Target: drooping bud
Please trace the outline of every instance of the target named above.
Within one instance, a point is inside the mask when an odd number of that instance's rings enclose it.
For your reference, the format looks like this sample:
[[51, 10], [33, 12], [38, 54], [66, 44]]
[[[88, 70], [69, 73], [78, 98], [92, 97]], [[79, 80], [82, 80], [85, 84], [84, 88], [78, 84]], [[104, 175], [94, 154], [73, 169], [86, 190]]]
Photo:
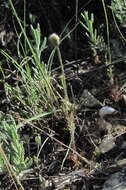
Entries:
[[48, 38], [51, 44], [55, 47], [59, 46], [60, 42], [60, 38], [56, 33], [52, 33], [49, 37], [50, 38]]

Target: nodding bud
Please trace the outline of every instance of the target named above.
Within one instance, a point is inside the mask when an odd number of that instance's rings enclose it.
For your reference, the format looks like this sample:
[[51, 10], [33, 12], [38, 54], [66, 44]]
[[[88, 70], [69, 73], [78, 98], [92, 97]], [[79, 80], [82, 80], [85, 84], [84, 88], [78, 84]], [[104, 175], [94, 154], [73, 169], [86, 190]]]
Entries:
[[52, 45], [55, 47], [59, 46], [60, 42], [60, 38], [56, 33], [52, 33], [49, 37], [50, 38], [48, 38]]
[[103, 118], [107, 115], [112, 115], [117, 113], [119, 112], [115, 109], [109, 106], [105, 106], [103, 107], [99, 110], [99, 114], [101, 118]]

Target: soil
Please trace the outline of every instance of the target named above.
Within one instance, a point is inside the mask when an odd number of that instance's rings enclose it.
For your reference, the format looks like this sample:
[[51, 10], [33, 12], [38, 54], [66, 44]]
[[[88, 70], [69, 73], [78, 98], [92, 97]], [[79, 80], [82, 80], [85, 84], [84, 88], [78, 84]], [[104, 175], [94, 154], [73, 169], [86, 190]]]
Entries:
[[[26, 1], [26, 13], [27, 33], [30, 39], [31, 37], [29, 30], [31, 23], [29, 16], [31, 13], [35, 18], [33, 25], [36, 26], [39, 22], [42, 33], [42, 39], [45, 35], [47, 37], [54, 32], [60, 35], [64, 29], [65, 25], [69, 23], [68, 27], [64, 34], [64, 36], [74, 28], [70, 35], [70, 38], [66, 38], [60, 46], [61, 52], [63, 58], [65, 73], [67, 80], [69, 94], [70, 100], [76, 102], [77, 110], [75, 121], [76, 128], [75, 135], [75, 143], [72, 147], [80, 156], [72, 151], [67, 157], [62, 168], [61, 168], [67, 149], [65, 145], [69, 146], [70, 140], [70, 135], [68, 130], [66, 130], [66, 121], [63, 120], [62, 116], [58, 118], [54, 117], [49, 118], [38, 125], [42, 130], [40, 135], [45, 144], [39, 156], [39, 160], [34, 161], [31, 172], [28, 173], [24, 180], [22, 180], [22, 184], [25, 190], [60, 190], [64, 189], [81, 190], [101, 190], [104, 183], [111, 174], [123, 167], [126, 163], [119, 164], [118, 161], [125, 159], [126, 137], [126, 111], [125, 86], [122, 92], [121, 88], [125, 83], [126, 79], [125, 70], [125, 47], [124, 43], [120, 42], [120, 38], [113, 21], [111, 17], [111, 10], [107, 8], [111, 26], [110, 33], [112, 56], [112, 61], [109, 66], [105, 64], [105, 53], [98, 50], [96, 55], [94, 56], [85, 33], [85, 29], [79, 24], [75, 27], [77, 23], [81, 18], [80, 13], [86, 10], [94, 13], [96, 21], [95, 25], [99, 28], [99, 32], [106, 38], [105, 18], [102, 4], [98, 1], [86, 1], [80, 0], [78, 3], [78, 15], [77, 22], [75, 22], [75, 11], [77, 6], [75, 1], [68, 1], [64, 0], [60, 2], [56, 0], [37, 1], [33, 0], [31, 1]], [[0, 6], [1, 10], [0, 15], [0, 49], [10, 52], [14, 59], [21, 60], [17, 53], [17, 37], [15, 29], [20, 32], [18, 24], [8, 2], [2, 0]], [[35, 157], [38, 151], [35, 142], [35, 138], [39, 131], [33, 130], [29, 124], [20, 131], [21, 135], [30, 138], [29, 143], [25, 143], [26, 156], [30, 152], [30, 156]], [[15, 111], [7, 102], [3, 100], [5, 96], [3, 78], [1, 71], [0, 73], [0, 110], [6, 114], [13, 112], [15, 119], [19, 118], [16, 114], [19, 108]], [[110, 128], [99, 123], [99, 110], [105, 105], [110, 106], [119, 111], [117, 115], [108, 116], [104, 119], [106, 123], [112, 124]], [[0, 174], [0, 188], [6, 190], [15, 188], [11, 178], [8, 174]], [[114, 142], [113, 147], [107, 149], [103, 152], [99, 150], [99, 145], [110, 135]], [[23, 1], [16, 0], [14, 3], [18, 16], [23, 20]], [[60, 74], [59, 62], [55, 55], [52, 72], [56, 80]], [[14, 66], [11, 66], [8, 61], [4, 59], [3, 55], [0, 55], [2, 66], [7, 70], [15, 71]], [[48, 47], [43, 54], [42, 60], [46, 63], [52, 50], [51, 46], [48, 41]], [[113, 84], [108, 75], [108, 69], [113, 65]], [[13, 74], [5, 82], [15, 85]], [[86, 157], [90, 164], [85, 162], [81, 157]], [[106, 6], [110, 5], [111, 1], [105, 1]], [[117, 43], [116, 49], [112, 44]], [[126, 35], [124, 27], [124, 37]]]

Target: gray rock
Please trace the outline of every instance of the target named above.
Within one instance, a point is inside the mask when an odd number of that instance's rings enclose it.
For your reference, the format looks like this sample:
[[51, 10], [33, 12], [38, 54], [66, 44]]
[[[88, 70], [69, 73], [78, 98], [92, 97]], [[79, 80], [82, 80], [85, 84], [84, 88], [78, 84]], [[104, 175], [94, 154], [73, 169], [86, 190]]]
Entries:
[[111, 175], [108, 180], [104, 183], [102, 190], [126, 190], [126, 167], [124, 168], [119, 172], [117, 172]]
[[107, 115], [113, 115], [118, 113], [118, 111], [113, 108], [109, 106], [104, 106], [99, 110], [99, 114], [101, 118], [103, 118]]
[[114, 137], [113, 139], [112, 135], [107, 135], [109, 136], [105, 136], [102, 141], [100, 145], [99, 144], [99, 149], [101, 153], [106, 153], [110, 151], [111, 150], [116, 147], [116, 145], [114, 141]]
[[97, 107], [102, 106], [102, 103], [96, 98], [86, 89], [85, 89], [82, 94], [80, 98], [80, 102], [81, 106], [86, 106], [91, 108], [92, 107]]

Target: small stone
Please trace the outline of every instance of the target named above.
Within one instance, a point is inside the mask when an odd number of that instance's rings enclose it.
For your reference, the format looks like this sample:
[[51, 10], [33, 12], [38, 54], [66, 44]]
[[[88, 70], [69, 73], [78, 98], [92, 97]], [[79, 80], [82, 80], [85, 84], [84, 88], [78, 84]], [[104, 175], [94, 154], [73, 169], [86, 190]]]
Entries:
[[126, 104], [126, 95], [124, 93], [122, 96], [125, 104]]
[[112, 136], [113, 135], [107, 135], [109, 136], [105, 136], [102, 141], [100, 145], [99, 144], [99, 149], [101, 153], [106, 153], [113, 149], [113, 147], [114, 149], [116, 145]]
[[103, 107], [99, 110], [99, 114], [101, 118], [105, 117], [107, 115], [112, 115], [117, 113], [119, 112], [115, 109], [109, 106], [105, 106]]
[[82, 106], [84, 106], [92, 108], [93, 107], [101, 107], [102, 105], [102, 103], [96, 98], [86, 89], [85, 89], [82, 94], [80, 100], [81, 107]]
[[107, 131], [107, 132], [111, 131], [112, 127], [112, 124], [109, 122], [108, 122], [102, 118], [101, 117], [98, 119], [98, 123], [97, 121], [99, 129], [103, 131]]
[[121, 167], [121, 168], [125, 166], [126, 168], [126, 158], [123, 159], [119, 160], [118, 160], [116, 164], [117, 164], [117, 166]]
[[126, 141], [123, 141], [121, 147], [120, 146], [121, 149], [126, 150]]
[[125, 167], [119, 172], [117, 172], [111, 175], [108, 180], [104, 183], [102, 190], [126, 190], [126, 167]]

